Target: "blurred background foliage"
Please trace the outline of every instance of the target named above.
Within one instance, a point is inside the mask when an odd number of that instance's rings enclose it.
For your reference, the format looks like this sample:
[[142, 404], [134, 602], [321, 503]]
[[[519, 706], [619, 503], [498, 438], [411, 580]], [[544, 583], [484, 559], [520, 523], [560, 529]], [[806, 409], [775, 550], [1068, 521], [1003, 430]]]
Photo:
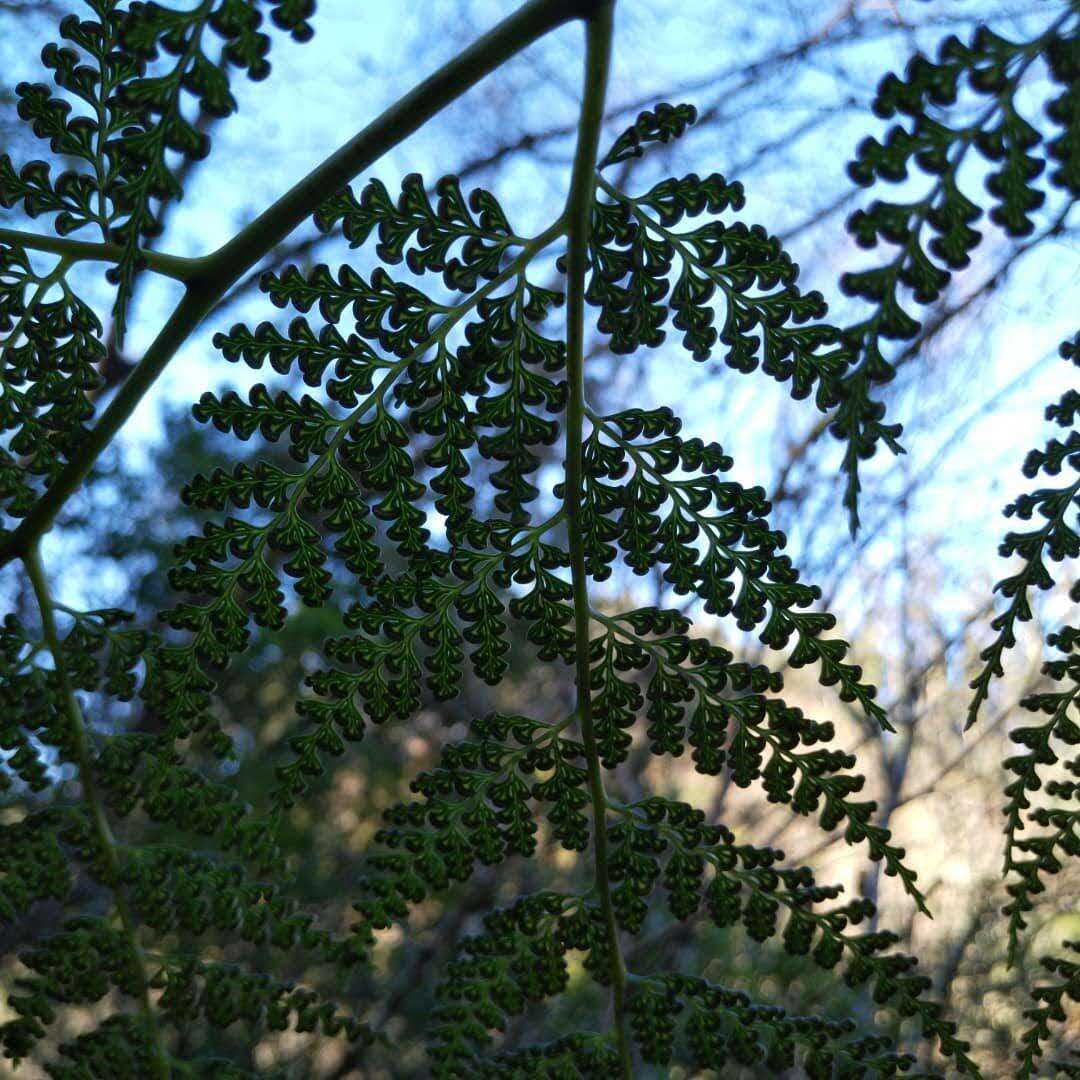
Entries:
[[[935, 919], [914, 918], [909, 900], [841, 840], [743, 790], [642, 751], [628, 761], [619, 783], [691, 799], [752, 843], [777, 845], [822, 877], [879, 898], [882, 918], [930, 972], [988, 1077], [1006, 1077], [1025, 986], [1043, 946], [1080, 935], [1076, 866], [1056, 876], [1021, 964], [1005, 969], [1001, 904], [1000, 766], [1016, 701], [1039, 686], [1041, 623], [1053, 623], [1065, 597], [1046, 595], [979, 729], [961, 732], [978, 650], [987, 638], [1001, 506], [1019, 487], [1023, 452], [1040, 440], [1041, 409], [1069, 376], [1052, 349], [1078, 327], [1078, 215], [1060, 203], [1043, 207], [1036, 232], [1019, 244], [993, 236], [931, 311], [886, 392], [893, 418], [906, 423], [907, 457], [874, 459], [865, 475], [863, 530], [852, 543], [840, 504], [836, 448], [814, 412], [714, 364], [693, 365], [675, 350], [613, 358], [597, 340], [588, 363], [589, 395], [604, 409], [669, 403], [687, 419], [686, 429], [735, 453], [740, 479], [764, 485], [806, 578], [817, 583], [887, 705], [898, 733], [886, 737], [827, 697], [811, 678], [785, 671], [795, 704], [834, 722], [868, 774], [870, 793], [920, 873]], [[950, 32], [966, 38], [977, 19], [1008, 37], [1039, 23], [1041, 3], [779, 0], [772, 4], [716, 4], [710, 0], [621, 0], [609, 133], [658, 100], [693, 102], [702, 116], [692, 137], [624, 167], [631, 186], [686, 171], [721, 172], [748, 189], [747, 217], [779, 233], [843, 320], [837, 277], [859, 261], [842, 223], [861, 197], [843, 171], [860, 138], [881, 131], [868, 106], [878, 79]], [[304, 50], [280, 50], [267, 86], [240, 86], [241, 116], [215, 139], [214, 167], [191, 166], [184, 203], [168, 209], [162, 249], [192, 255], [216, 246], [355, 130], [511, 7], [496, 0], [402, 0], [393, 4], [320, 0], [316, 42]], [[277, 313], [258, 295], [256, 274], [235, 289], [183, 353], [49, 538], [48, 562], [64, 567], [61, 598], [81, 606], [122, 605], [148, 625], [167, 604], [172, 545], [195, 530], [178, 493], [194, 472], [210, 472], [226, 453], [215, 434], [190, 420], [190, 406], [205, 389], [246, 385], [248, 373], [213, 352], [209, 337], [240, 319], [273, 319]], [[451, 173], [495, 191], [523, 230], [541, 226], [565, 196], [578, 91], [579, 42], [568, 29], [530, 49], [430, 123], [374, 170], [392, 190], [407, 172]], [[421, 1038], [438, 969], [493, 902], [537, 887], [568, 888], [580, 869], [567, 853], [550, 848], [532, 861], [517, 859], [419, 908], [406, 934], [385, 934], [374, 965], [346, 987], [327, 985], [325, 972], [295, 969], [290, 974], [371, 1004], [369, 1020], [389, 1037], [359, 1061], [342, 1045], [272, 1034], [253, 1042], [244, 1031], [213, 1036], [236, 1061], [297, 1079], [422, 1076]], [[383, 808], [407, 796], [409, 782], [478, 711], [565, 710], [571, 698], [570, 675], [533, 667], [518, 641], [510, 679], [495, 691], [477, 684], [451, 706], [427, 706], [411, 725], [376, 730], [337, 764], [289, 821], [301, 899], [337, 929], [350, 922], [350, 897]], [[296, 720], [293, 707], [324, 638], [340, 629], [333, 611], [298, 608], [282, 631], [262, 634], [235, 664], [218, 707], [241, 752], [229, 765], [244, 796], [257, 804]], [[753, 991], [790, 1009], [856, 1016], [888, 1029], [870, 1002], [804, 961], [730, 932], [657, 924], [632, 945], [634, 952]], [[40, 78], [35, 57], [69, 2], [0, 0], [0, 148], [24, 157], [11, 89], [21, 78]], [[118, 386], [161, 320], [165, 286], [154, 280], [139, 290], [124, 351], [110, 348], [103, 399]], [[512, 1046], [572, 1024], [576, 1012], [598, 1005], [586, 978], [545, 1015], [526, 1015], [507, 1034]], [[307, 228], [260, 268], [354, 259], [340, 241]], [[18, 974], [12, 946], [50, 928], [37, 914], [33, 925], [9, 928], [0, 948], [0, 991]], [[130, 706], [100, 700], [92, 713], [104, 728], [154, 724]], [[610, 591], [669, 602], [663, 581], [615, 576]], [[17, 570], [7, 569], [0, 585], [15, 612], [29, 603]], [[1080, 1042], [1080, 1013], [1061, 1029], [1062, 1050]], [[753, 660], [761, 646], [751, 637], [723, 644]], [[89, 298], [102, 288], [94, 269], [81, 269]], [[5, 815], [27, 796], [13, 791]]]

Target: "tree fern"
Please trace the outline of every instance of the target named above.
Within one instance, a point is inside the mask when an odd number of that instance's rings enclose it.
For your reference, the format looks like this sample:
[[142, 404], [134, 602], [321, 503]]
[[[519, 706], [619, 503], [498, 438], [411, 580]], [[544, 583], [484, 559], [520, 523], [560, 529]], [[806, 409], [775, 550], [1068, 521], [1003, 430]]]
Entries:
[[[590, 324], [615, 356], [659, 348], [672, 335], [695, 362], [719, 358], [737, 374], [777, 380], [846, 439], [847, 505], [854, 514], [858, 460], [899, 435], [869, 395], [892, 374], [880, 342], [914, 335], [899, 289], [928, 304], [974, 248], [976, 206], [957, 186], [959, 159], [974, 145], [991, 161], [992, 219], [1021, 236], [1041, 202], [1035, 132], [1013, 104], [1028, 67], [1044, 57], [1054, 82], [1051, 185], [1076, 195], [1076, 5], [1036, 38], [1015, 46], [985, 31], [882, 82], [876, 111], [912, 115], [914, 130], [863, 144], [852, 174], [859, 183], [901, 179], [911, 161], [935, 177], [933, 193], [913, 204], [876, 202], [849, 222], [860, 245], [899, 244], [894, 262], [845, 277], [846, 290], [876, 305], [856, 326], [833, 325], [822, 293], [799, 288], [799, 266], [765, 226], [743, 220], [743, 184], [714, 172], [670, 177], [637, 194], [610, 168], [692, 134], [693, 106], [657, 104], [600, 152], [615, 4], [598, 0], [533, 0], [383, 115], [216, 252], [194, 260], [154, 251], [162, 201], [180, 195], [176, 161], [208, 153], [206, 133], [184, 113], [185, 93], [212, 117], [234, 112], [228, 68], [267, 74], [265, 16], [299, 42], [311, 36], [312, 0], [212, 0], [186, 7], [93, 0], [90, 20], [68, 17], [42, 58], [58, 86], [21, 86], [19, 114], [70, 170], [0, 158], [0, 204], [51, 218], [56, 236], [0, 230], [0, 283], [3, 558], [22, 560], [38, 616], [4, 621], [0, 779], [25, 795], [25, 811], [0, 825], [0, 917], [13, 922], [56, 900], [72, 917], [25, 948], [0, 1043], [12, 1063], [47, 1055], [50, 1076], [245, 1076], [236, 1064], [193, 1050], [172, 1033], [244, 1025], [374, 1043], [369, 1002], [339, 1000], [394, 927], [407, 934], [415, 908], [487, 867], [561, 848], [579, 869], [567, 890], [532, 890], [487, 913], [442, 972], [428, 1034], [432, 1076], [630, 1076], [675, 1061], [703, 1071], [758, 1063], [775, 1074], [798, 1065], [811, 1077], [893, 1076], [913, 1068], [913, 1054], [851, 1020], [797, 1015], [690, 971], [635, 968], [624, 949], [648, 918], [707, 919], [819, 965], [917, 1029], [953, 1074], [979, 1076], [969, 1048], [892, 932], [862, 927], [875, 908], [673, 796], [626, 791], [620, 767], [636, 746], [750, 788], [865, 850], [925, 913], [918, 877], [862, 792], [866, 781], [830, 722], [810, 717], [789, 698], [780, 666], [812, 668], [822, 686], [886, 732], [889, 716], [771, 522], [767, 492], [727, 478], [734, 461], [720, 444], [687, 435], [671, 407], [604, 410], [587, 399], [584, 369]], [[182, 498], [206, 523], [177, 546], [169, 581], [176, 598], [153, 631], [115, 610], [82, 611], [59, 603], [39, 548], [56, 515], [187, 336], [230, 286], [305, 218], [369, 256], [373, 269], [285, 266], [262, 275], [261, 290], [292, 321], [233, 326], [214, 335], [216, 351], [265, 375], [246, 392], [203, 393], [193, 415], [232, 439], [285, 446], [288, 461], [267, 447], [192, 476]], [[585, 84], [566, 205], [532, 236], [518, 231], [492, 191], [463, 191], [458, 179], [348, 182], [444, 104], [539, 36], [572, 19], [586, 24]], [[409, 725], [424, 703], [458, 698], [467, 678], [497, 687], [507, 680], [511, 626], [521, 627], [535, 665], [573, 671], [575, 702], [477, 716], [385, 815], [353, 892], [351, 926], [332, 931], [296, 901], [283, 832], [319, 776], [375, 725]], [[322, 644], [262, 805], [247, 806], [214, 763], [237, 753], [214, 699], [255, 630], [280, 631], [299, 604], [340, 611], [340, 632]], [[1074, 812], [1028, 805], [1054, 741], [1073, 744], [1076, 630], [1062, 629], [1046, 673], [1059, 687], [1026, 702], [1051, 720], [1013, 735], [1031, 753], [1010, 759], [1007, 867], [1014, 939], [1047, 872], [1076, 848]], [[137, 273], [160, 273], [184, 284], [180, 304], [112, 404], [94, 418], [104, 323], [68, 286], [68, 269], [80, 260], [108, 263], [120, 338]], [[1027, 566], [1001, 586], [1009, 601], [977, 682], [973, 718], [1053, 561], [1076, 556], [1075, 484], [1022, 497], [1012, 511], [1048, 524], [1005, 543]], [[563, 993], [580, 966], [608, 1004], [573, 1030], [526, 1048], [492, 1037], [530, 1006]], [[1024, 1076], [1034, 1075], [1048, 1028], [1076, 987], [1075, 964], [1054, 958], [1018, 1051]], [[686, 607], [637, 606], [599, 587], [623, 564], [637, 576], [655, 572]], [[936, 117], [965, 75], [993, 104], [974, 124], [954, 130]], [[341, 995], [282, 976], [274, 950], [335, 972]], [[1030, 475], [1076, 467], [1075, 432], [1028, 460]], [[67, 1006], [96, 1006], [97, 1027], [55, 1047], [58, 1015]], [[759, 638], [760, 661], [744, 661], [715, 640], [717, 626]], [[92, 714], [106, 699], [126, 703], [128, 722], [106, 732]], [[1071, 429], [1078, 401], [1068, 394], [1050, 416]], [[1066, 803], [1077, 785], [1054, 779], [1046, 793]], [[107, 909], [82, 903], [77, 883], [88, 881]], [[78, 776], [77, 801], [58, 782], [65, 766]], [[1048, 832], [1020, 839], [1024, 816]], [[69, 238], [89, 225], [101, 241]]]

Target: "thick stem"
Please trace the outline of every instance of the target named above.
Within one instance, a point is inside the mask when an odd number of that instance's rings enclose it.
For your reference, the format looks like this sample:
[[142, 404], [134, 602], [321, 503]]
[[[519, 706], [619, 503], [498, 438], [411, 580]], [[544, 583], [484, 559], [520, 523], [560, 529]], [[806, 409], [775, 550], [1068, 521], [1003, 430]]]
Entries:
[[[61, 255], [70, 261], [89, 261], [115, 264], [120, 262], [126, 250], [119, 244], [82, 241], [68, 237], [37, 234], [8, 229], [0, 229], [0, 244], [36, 251]], [[149, 270], [185, 283], [195, 278], [203, 264], [201, 259], [181, 257], [153, 251], [143, 250], [141, 254]]]
[[[333, 194], [492, 71], [550, 31], [597, 8], [596, 0], [531, 0], [399, 100], [273, 204], [214, 254], [196, 261], [195, 271], [187, 278], [188, 290], [161, 332], [104, 413], [74, 457], [14, 531], [0, 542], [0, 566], [27, 551], [47, 531], [64, 503], [82, 483], [96, 461], [189, 336], [237, 280], [263, 258]], [[107, 245], [88, 245], [98, 251]]]
[[627, 1080], [632, 1076], [632, 1057], [626, 1018], [627, 974], [622, 956], [609, 881], [607, 819], [608, 805], [591, 707], [589, 647], [591, 619], [583, 531], [580, 518], [583, 498], [583, 452], [585, 411], [584, 374], [584, 313], [587, 252], [596, 182], [596, 164], [610, 61], [614, 1], [599, 6], [588, 18], [585, 82], [571, 186], [567, 207], [568, 234], [567, 267], [567, 378], [569, 390], [565, 427], [565, 485], [564, 506], [568, 529], [574, 604], [577, 709], [587, 763], [593, 823], [593, 849], [596, 890], [611, 950], [612, 1005], [622, 1073]]
[[171, 1072], [150, 998], [145, 956], [139, 943], [137, 928], [121, 884], [119, 856], [94, 773], [93, 755], [87, 734], [85, 721], [68, 674], [54, 615], [55, 607], [36, 544], [26, 554], [23, 561], [39, 608], [45, 642], [52, 656], [54, 668], [63, 696], [71, 758], [77, 769], [83, 798], [101, 857], [107, 883], [112, 891], [116, 910], [140, 975], [140, 1008], [150, 1045], [153, 1075], [160, 1080], [168, 1080]]

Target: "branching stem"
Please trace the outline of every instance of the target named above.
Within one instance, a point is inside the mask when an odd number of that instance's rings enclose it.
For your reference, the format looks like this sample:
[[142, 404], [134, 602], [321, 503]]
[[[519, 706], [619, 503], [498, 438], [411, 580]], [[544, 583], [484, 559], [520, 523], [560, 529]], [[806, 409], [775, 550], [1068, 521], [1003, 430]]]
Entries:
[[593, 11], [586, 24], [587, 42], [585, 80], [572, 178], [567, 207], [568, 233], [567, 268], [567, 380], [569, 389], [565, 428], [565, 484], [564, 507], [568, 525], [574, 607], [577, 707], [586, 759], [592, 808], [595, 887], [609, 941], [614, 1022], [622, 1075], [628, 1080], [632, 1077], [632, 1059], [626, 1016], [627, 973], [622, 957], [609, 880], [607, 818], [608, 803], [593, 722], [590, 686], [590, 616], [584, 537], [580, 518], [583, 499], [583, 466], [585, 405], [584, 380], [584, 321], [586, 260], [596, 182], [596, 164], [610, 60], [614, 0]]
[[[119, 244], [81, 241], [70, 237], [38, 234], [9, 229], [0, 229], [0, 244], [36, 251], [61, 255], [69, 261], [88, 261], [118, 264], [124, 256], [126, 250]], [[186, 283], [196, 277], [203, 263], [200, 259], [182, 257], [144, 249], [141, 254], [148, 269], [163, 276]]]
[[[331, 196], [474, 85], [526, 47], [563, 24], [605, 9], [607, 0], [530, 0], [392, 105], [212, 255], [177, 266], [170, 257], [143, 252], [149, 263], [183, 270], [187, 290], [160, 333], [65, 468], [14, 531], [0, 540], [0, 566], [23, 554], [49, 529], [60, 509], [83, 482], [97, 460], [192, 333], [234, 285]], [[112, 261], [122, 250], [114, 245], [86, 244], [64, 238], [33, 237], [37, 248], [75, 257]], [[27, 246], [22, 234], [2, 230], [9, 240]]]
[[38, 605], [45, 641], [52, 658], [66, 713], [69, 753], [77, 769], [84, 804], [87, 810], [106, 878], [113, 895], [115, 907], [139, 974], [140, 990], [140, 1010], [149, 1043], [153, 1076], [159, 1080], [167, 1080], [171, 1074], [160, 1031], [150, 998], [146, 958], [139, 943], [137, 927], [122, 887], [120, 861], [116, 843], [105, 812], [103, 800], [95, 778], [93, 756], [83, 715], [67, 670], [54, 615], [55, 607], [38, 549], [35, 544], [22, 558]]

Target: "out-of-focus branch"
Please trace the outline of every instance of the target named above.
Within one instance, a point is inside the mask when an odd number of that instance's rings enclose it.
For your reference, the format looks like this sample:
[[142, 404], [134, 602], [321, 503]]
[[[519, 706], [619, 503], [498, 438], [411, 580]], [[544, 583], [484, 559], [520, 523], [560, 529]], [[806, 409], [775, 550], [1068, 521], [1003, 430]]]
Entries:
[[[891, 830], [892, 817], [899, 805], [902, 790], [906, 781], [915, 742], [916, 728], [921, 717], [918, 706], [924, 687], [924, 677], [916, 676], [915, 659], [914, 615], [910, 524], [911, 504], [909, 498], [903, 497], [899, 504], [901, 539], [899, 570], [902, 592], [898, 613], [898, 631], [900, 640], [901, 692], [892, 716], [898, 733], [895, 740], [876, 739], [885, 787], [885, 792], [875, 821], [879, 826]], [[874, 861], [863, 876], [863, 895], [876, 906], [869, 925], [870, 933], [876, 933], [879, 927], [878, 899], [881, 885], [882, 865]]]
[[65, 6], [52, 0], [0, 0], [0, 12], [9, 12], [16, 15], [47, 16], [51, 19], [62, 16], [67, 10]]
[[[956, 754], [927, 781], [898, 798], [893, 809], [893, 813], [919, 799], [938, 792], [938, 785], [964, 762], [975, 748], [986, 740], [990, 735], [998, 732], [1008, 716], [1012, 715], [1018, 704], [1019, 699], [1015, 703], [999, 712], [987, 726], [983, 728], [976, 737], [966, 741], [962, 750]], [[801, 864], [820, 856], [825, 851], [844, 839], [843, 834], [839, 833], [825, 838], [808, 850], [801, 853], [795, 860]], [[1041, 680], [1037, 678], [1030, 682], [1021, 698], [1036, 690]]]

